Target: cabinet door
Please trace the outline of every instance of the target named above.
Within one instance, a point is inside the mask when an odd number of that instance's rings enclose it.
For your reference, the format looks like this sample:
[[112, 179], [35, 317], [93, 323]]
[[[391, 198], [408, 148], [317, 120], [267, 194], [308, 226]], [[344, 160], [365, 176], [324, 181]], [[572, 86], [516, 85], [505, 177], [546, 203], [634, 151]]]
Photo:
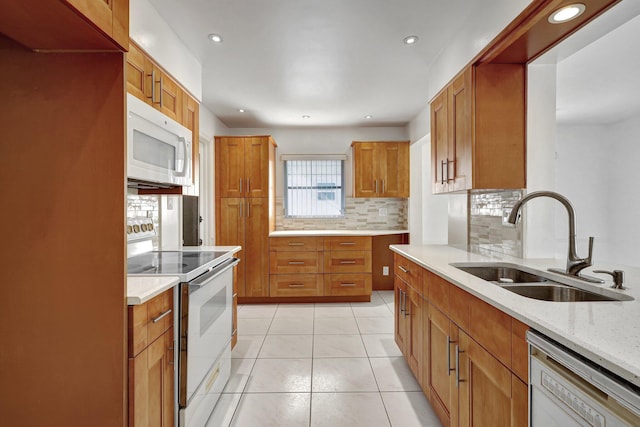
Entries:
[[127, 62], [126, 67], [127, 91], [128, 92], [145, 102], [149, 102], [146, 90], [146, 82], [151, 80], [147, 78], [145, 70], [145, 55], [136, 45], [130, 44], [128, 53], [126, 55]]
[[163, 72], [157, 70], [157, 75], [159, 75], [159, 104], [158, 104], [160, 111], [169, 117], [179, 122], [182, 122], [182, 111], [183, 91], [176, 82]]
[[451, 409], [451, 377], [453, 364], [452, 363], [452, 348], [454, 339], [448, 317], [430, 304], [429, 311], [429, 378], [433, 407], [441, 422], [445, 425], [449, 425], [449, 416]]
[[409, 197], [409, 144], [406, 142], [389, 142], [385, 143], [379, 143], [378, 148], [379, 187], [381, 197]]
[[472, 104], [473, 100], [472, 75], [473, 67], [468, 67], [466, 71], [455, 80], [448, 89], [448, 108], [450, 114], [448, 118], [448, 152], [447, 157], [449, 161], [447, 165], [448, 169], [447, 174], [448, 178], [452, 180], [449, 185], [449, 191], [467, 190], [472, 188]]
[[193, 166], [192, 181], [195, 185], [196, 179], [199, 169], [198, 155], [199, 151], [199, 103], [194, 98], [183, 92], [183, 99], [182, 124], [192, 131], [192, 164]]
[[377, 143], [358, 142], [353, 144], [354, 186], [354, 197], [378, 197], [379, 187], [378, 176]]
[[165, 427], [173, 426], [174, 396], [174, 354], [173, 349], [174, 345], [173, 328], [172, 327], [134, 358], [129, 358], [129, 426], [135, 427], [160, 426]]
[[245, 174], [244, 169], [245, 159], [244, 138], [240, 137], [218, 137], [216, 140], [215, 152], [217, 197], [244, 197], [244, 193], [245, 185], [244, 180]]
[[414, 288], [407, 286], [406, 306], [404, 315], [407, 317], [406, 328], [405, 357], [414, 375], [417, 379], [421, 379], [423, 366], [422, 349], [422, 298]]
[[244, 193], [246, 197], [258, 198], [261, 197], [268, 197], [269, 193], [269, 141], [267, 137], [246, 137], [245, 142], [244, 174], [245, 184]]
[[268, 198], [249, 198], [245, 200], [246, 204], [245, 235], [245, 254], [246, 268], [245, 277], [245, 296], [250, 297], [262, 297], [269, 296], [269, 254], [268, 235], [269, 229], [268, 202]]
[[512, 385], [512, 375], [510, 371], [476, 342], [460, 330], [459, 372], [460, 381], [456, 383], [459, 390], [459, 426], [501, 426], [508, 427], [512, 426]]
[[244, 199], [240, 198], [223, 198], [219, 200], [219, 209], [216, 220], [216, 245], [225, 246], [242, 246], [243, 250], [234, 255], [241, 260], [237, 270], [238, 290], [238, 296], [245, 296], [245, 267], [246, 263], [245, 232], [245, 212]]
[[87, 18], [97, 27], [110, 37], [125, 49], [129, 47], [129, 0], [63, 0]]
[[432, 190], [433, 194], [446, 192], [448, 188], [446, 172], [448, 149], [448, 95], [446, 90], [436, 97], [430, 105], [431, 117], [431, 132]]
[[404, 355], [404, 352], [407, 332], [406, 317], [404, 314], [405, 308], [405, 294], [407, 289], [406, 284], [395, 275], [394, 284], [395, 291], [394, 304], [394, 338], [396, 343]]

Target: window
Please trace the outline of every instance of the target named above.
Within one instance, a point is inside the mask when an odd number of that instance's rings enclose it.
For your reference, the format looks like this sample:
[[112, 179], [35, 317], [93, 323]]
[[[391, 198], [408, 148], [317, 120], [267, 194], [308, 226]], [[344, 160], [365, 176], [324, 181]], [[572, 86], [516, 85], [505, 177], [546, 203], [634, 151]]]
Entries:
[[284, 199], [285, 217], [339, 217], [344, 215], [344, 205], [345, 201], [343, 184], [344, 180], [344, 159], [300, 159], [293, 160], [285, 158], [290, 156], [284, 156], [284, 175], [285, 195]]

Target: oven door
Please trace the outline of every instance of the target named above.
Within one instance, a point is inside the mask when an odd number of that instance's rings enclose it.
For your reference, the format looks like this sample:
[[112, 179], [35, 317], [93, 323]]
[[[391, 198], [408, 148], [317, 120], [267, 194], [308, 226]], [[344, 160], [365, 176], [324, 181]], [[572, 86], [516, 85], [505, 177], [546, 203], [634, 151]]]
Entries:
[[[221, 356], [230, 344], [232, 327], [232, 304], [233, 268], [240, 260], [233, 258], [219, 266], [188, 283], [181, 283], [179, 323], [180, 332], [179, 349], [178, 400], [180, 410], [192, 411], [211, 392], [219, 387], [213, 387], [218, 374], [212, 375], [211, 372], [216, 370], [215, 365], [219, 364]], [[221, 377], [224, 382], [227, 380]]]

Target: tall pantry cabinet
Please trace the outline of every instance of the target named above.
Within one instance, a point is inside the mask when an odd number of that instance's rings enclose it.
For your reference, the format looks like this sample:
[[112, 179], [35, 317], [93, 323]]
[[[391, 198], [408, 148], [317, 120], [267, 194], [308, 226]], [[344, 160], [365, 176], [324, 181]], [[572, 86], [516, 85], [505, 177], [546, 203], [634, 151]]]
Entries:
[[221, 136], [215, 138], [216, 238], [216, 245], [238, 245], [243, 248], [237, 255], [241, 260], [237, 270], [238, 298], [269, 297], [269, 233], [275, 229], [275, 156], [276, 142], [269, 136]]

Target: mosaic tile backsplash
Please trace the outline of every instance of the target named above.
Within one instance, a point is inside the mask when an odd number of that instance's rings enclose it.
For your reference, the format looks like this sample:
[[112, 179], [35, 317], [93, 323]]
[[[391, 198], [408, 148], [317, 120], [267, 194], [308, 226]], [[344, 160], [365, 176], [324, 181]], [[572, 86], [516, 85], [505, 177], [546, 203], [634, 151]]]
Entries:
[[502, 214], [504, 209], [510, 209], [517, 201], [521, 199], [523, 194], [522, 190], [510, 190], [506, 191], [482, 192], [472, 191], [469, 195], [469, 243], [470, 249], [479, 252], [486, 252], [517, 257], [521, 258], [523, 254], [522, 229], [521, 222], [515, 227], [502, 225]]
[[[283, 198], [276, 198], [276, 230], [331, 230], [336, 229], [397, 230], [406, 230], [408, 226], [408, 200], [403, 198], [346, 198], [345, 202], [346, 208], [345, 216], [341, 218], [284, 218]], [[379, 216], [379, 208], [386, 208], [387, 216]]]

